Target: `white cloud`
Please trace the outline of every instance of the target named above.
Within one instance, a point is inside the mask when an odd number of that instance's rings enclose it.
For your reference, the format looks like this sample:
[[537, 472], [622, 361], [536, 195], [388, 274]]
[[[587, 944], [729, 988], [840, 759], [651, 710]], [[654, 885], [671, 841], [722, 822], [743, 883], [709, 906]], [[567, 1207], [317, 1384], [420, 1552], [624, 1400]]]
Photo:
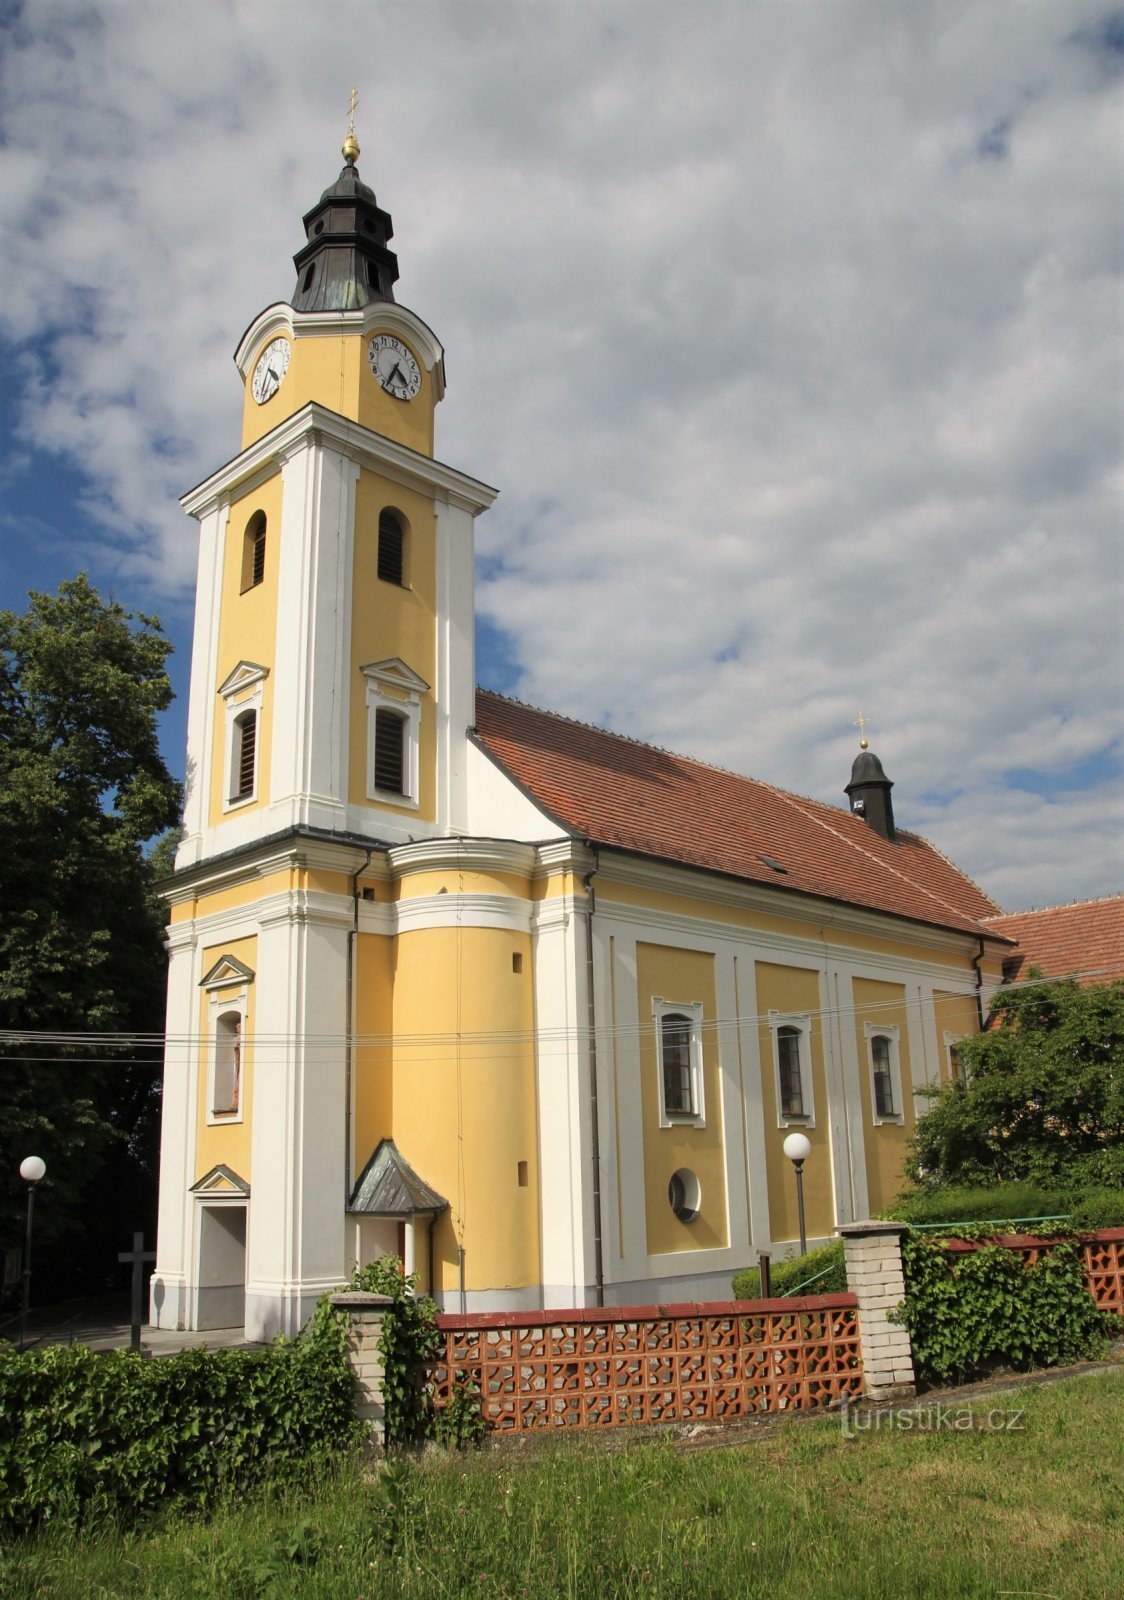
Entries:
[[[361, 170], [395, 218], [402, 298], [438, 330], [447, 347], [450, 392], [439, 420], [439, 454], [503, 489], [479, 530], [482, 611], [512, 637], [525, 697], [841, 802], [861, 706], [895, 787], [896, 806], [1008, 905], [1101, 892], [1124, 881], [1108, 766], [1120, 753], [1119, 176], [1113, 155], [1120, 77], [1095, 4], [1076, 0], [1018, 9], [965, 3], [633, 4], [337, 4], [329, 15], [292, 3], [101, 4], [31, 0], [10, 30], [1, 83], [6, 160], [0, 182], [0, 332], [23, 353], [22, 448], [57, 450], [87, 476], [87, 505], [129, 580], [176, 605], [193, 580], [193, 550], [175, 497], [234, 450], [240, 393], [229, 352], [259, 307], [290, 292], [300, 216], [334, 175], [348, 85], [358, 79]], [[1054, 774], [1059, 799], [1040, 800], [1022, 769]]]

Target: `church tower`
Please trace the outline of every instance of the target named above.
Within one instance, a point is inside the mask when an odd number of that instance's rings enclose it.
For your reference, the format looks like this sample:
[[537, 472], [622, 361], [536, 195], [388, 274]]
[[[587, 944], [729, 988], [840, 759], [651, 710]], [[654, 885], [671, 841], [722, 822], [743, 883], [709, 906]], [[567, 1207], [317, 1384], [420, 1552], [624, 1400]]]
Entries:
[[467, 827], [467, 730], [473, 722], [473, 522], [495, 491], [433, 458], [434, 412], [445, 391], [443, 347], [422, 318], [396, 302], [391, 218], [358, 174], [359, 143], [349, 130], [341, 173], [305, 216], [292, 299], [265, 308], [242, 335], [234, 359], [244, 390], [240, 451], [181, 501], [199, 524], [198, 580], [189, 709], [184, 834], [169, 895], [171, 952], [158, 1257], [152, 1296], [153, 1320], [164, 1327], [245, 1325], [251, 1338], [296, 1331], [323, 1289], [339, 1282], [345, 1268], [344, 1213], [353, 1177], [353, 990], [360, 905], [379, 892], [359, 875], [397, 844], [461, 835]]

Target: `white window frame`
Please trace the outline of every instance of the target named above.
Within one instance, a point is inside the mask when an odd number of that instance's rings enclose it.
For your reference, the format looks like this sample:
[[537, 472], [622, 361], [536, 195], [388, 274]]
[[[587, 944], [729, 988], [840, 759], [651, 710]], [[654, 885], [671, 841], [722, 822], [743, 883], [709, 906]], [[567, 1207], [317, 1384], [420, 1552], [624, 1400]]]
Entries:
[[[812, 1013], [782, 1013], [771, 1010], [768, 1015], [778, 1127], [815, 1128], [815, 1109], [813, 1087], [811, 1037]], [[805, 1107], [804, 1113], [798, 1116], [785, 1114], [782, 1108], [779, 1050], [779, 1031], [787, 1027], [797, 1030], [802, 1100]]]
[[947, 1074], [946, 1082], [950, 1085], [955, 1082], [962, 1082], [967, 1085], [967, 1072], [962, 1063], [959, 1076], [953, 1072], [952, 1052], [971, 1035], [953, 1033], [945, 1030], [943, 1037]]
[[[247, 1074], [249, 987], [254, 978], [254, 973], [241, 962], [230, 956], [222, 956], [211, 968], [200, 984], [208, 992], [208, 1055], [206, 1097], [206, 1124], [210, 1126], [238, 1124], [245, 1120]], [[215, 1097], [220, 1021], [231, 1016], [239, 1017], [240, 1057], [237, 1109], [231, 1111], [216, 1112]]]
[[[415, 810], [419, 806], [421, 697], [430, 687], [398, 658], [390, 660], [367, 665], [360, 669], [366, 678], [367, 734], [366, 791], [368, 799]], [[376, 717], [379, 709], [391, 711], [403, 721], [403, 792], [380, 789], [375, 780]]]
[[[905, 1125], [905, 1108], [902, 1090], [900, 1052], [900, 1025], [866, 1022], [864, 1026], [870, 1094], [871, 1116], [874, 1125]], [[879, 1114], [877, 1107], [877, 1097], [875, 1085], [875, 1069], [872, 1040], [876, 1037], [886, 1037], [890, 1047], [890, 1062], [891, 1090], [897, 1110], [889, 1115]]]
[[[264, 683], [270, 669], [254, 663], [242, 661], [220, 686], [219, 692], [225, 702], [225, 742], [223, 788], [223, 811], [231, 812], [252, 804], [259, 798], [263, 722], [262, 717]], [[236, 792], [240, 761], [240, 719], [252, 710], [256, 717], [253, 787], [249, 794], [240, 795]]]
[[[701, 1002], [672, 1002], [659, 997], [653, 997], [652, 1008], [654, 1023], [660, 1122], [662, 1128], [705, 1127], [705, 1111], [702, 1040], [703, 1006]], [[691, 1103], [692, 1109], [688, 1112], [669, 1112], [665, 1103], [663, 1045], [663, 1019], [671, 1014], [685, 1016], [690, 1024], [689, 1043]]]

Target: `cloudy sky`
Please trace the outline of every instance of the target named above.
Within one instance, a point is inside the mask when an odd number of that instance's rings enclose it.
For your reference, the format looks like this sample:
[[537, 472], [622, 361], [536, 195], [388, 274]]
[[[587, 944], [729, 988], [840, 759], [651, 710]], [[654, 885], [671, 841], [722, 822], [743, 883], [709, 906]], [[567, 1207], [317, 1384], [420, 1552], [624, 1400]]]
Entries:
[[336, 0], [323, 8], [287, 0], [0, 1], [0, 604], [13, 605], [83, 568], [124, 603], [158, 610], [175, 640], [178, 704], [165, 729], [168, 763], [181, 772], [196, 530], [176, 499], [237, 449], [241, 391], [231, 352], [255, 312], [292, 292], [301, 215], [337, 173], [349, 87], [359, 86], [360, 171], [394, 219], [401, 299], [433, 326], [446, 347], [449, 392], [438, 416], [438, 455], [502, 489], [478, 530], [479, 679], [523, 698], [843, 805], [860, 708], [891, 778], [899, 823], [925, 833], [1010, 910], [1124, 889], [1121, 708], [1121, 101], [1124, 13], [1096, 0], [571, 0]]

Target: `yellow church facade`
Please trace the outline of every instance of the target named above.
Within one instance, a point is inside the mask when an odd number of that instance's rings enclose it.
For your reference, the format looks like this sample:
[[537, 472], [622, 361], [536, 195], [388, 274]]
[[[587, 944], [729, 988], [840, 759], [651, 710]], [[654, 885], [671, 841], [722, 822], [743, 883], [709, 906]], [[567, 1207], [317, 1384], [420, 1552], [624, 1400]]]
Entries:
[[869, 751], [856, 761], [844, 810], [474, 689], [473, 527], [496, 491], [434, 457], [434, 411], [444, 392], [443, 348], [423, 320], [394, 301], [390, 219], [358, 176], [353, 143], [340, 176], [307, 215], [293, 298], [258, 315], [234, 355], [246, 391], [240, 451], [182, 501], [199, 525], [198, 591], [190, 692], [184, 837], [168, 889], [170, 965], [154, 1323], [165, 1328], [243, 1326], [254, 1339], [297, 1330], [321, 1293], [385, 1250], [398, 1252], [447, 1309], [492, 1310], [727, 1298], [732, 1274], [764, 1249], [791, 1250], [799, 1234], [786, 1134], [806, 1133], [807, 1235], [817, 1241], [892, 1200], [925, 1088], [956, 1072], [956, 1041], [976, 1031], [1009, 943], [983, 923], [998, 908], [934, 849], [893, 826], [889, 781]]

